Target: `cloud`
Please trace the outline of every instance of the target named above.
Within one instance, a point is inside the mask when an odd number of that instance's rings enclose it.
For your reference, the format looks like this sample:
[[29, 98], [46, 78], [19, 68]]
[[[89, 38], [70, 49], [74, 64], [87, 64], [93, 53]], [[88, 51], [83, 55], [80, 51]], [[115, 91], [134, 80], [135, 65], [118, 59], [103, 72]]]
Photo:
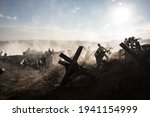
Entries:
[[6, 16], [6, 19], [11, 20], [17, 20], [17, 19], [16, 15], [15, 17]]
[[0, 18], [6, 19], [9, 20], [16, 20], [19, 19], [15, 16], [13, 17], [9, 16], [6, 16], [2, 14], [0, 14]]
[[[66, 28], [53, 25], [38, 25], [40, 19], [36, 16], [31, 20], [33, 20], [32, 24], [28, 25], [0, 25], [0, 40], [43, 40], [41, 39], [48, 40], [76, 40], [95, 41], [100, 41], [98, 42], [105, 41], [118, 40], [122, 40], [127, 37], [133, 36], [138, 37], [142, 37], [140, 38], [146, 39], [150, 38], [150, 22], [145, 21], [145, 19], [143, 16], [135, 20], [137, 21], [131, 21], [131, 23], [122, 25], [120, 26], [117, 25], [112, 22], [105, 22], [104, 25], [100, 25], [94, 28], [93, 27], [85, 26], [85, 27], [80, 24], [79, 26], [71, 28]], [[0, 17], [3, 17], [1, 14]]]
[[105, 32], [103, 33], [92, 31], [92, 29], [88, 29], [83, 30], [79, 28], [77, 29], [68, 29], [62, 28], [55, 26], [46, 26], [24, 25], [25, 26], [19, 25], [1, 25], [0, 28], [0, 40], [69, 40], [73, 41], [77, 40], [84, 41], [104, 41], [106, 34]]
[[60, 28], [55, 26], [35, 26], [31, 25], [33, 26], [26, 25], [22, 26], [12, 25], [2, 25], [4, 26], [0, 26], [0, 40], [18, 40], [22, 39], [24, 40], [29, 39], [29, 40], [31, 39], [36, 40], [40, 39], [40, 40], [44, 39], [49, 40], [80, 40], [88, 38], [89, 39], [86, 32], [72, 30]]
[[71, 8], [71, 12], [75, 14], [76, 13], [80, 10], [80, 7], [76, 7], [72, 9]]
[[107, 24], [102, 27], [103, 30], [109, 27], [110, 25], [111, 24]]
[[0, 18], [4, 18], [5, 17], [1, 14], [0, 13]]

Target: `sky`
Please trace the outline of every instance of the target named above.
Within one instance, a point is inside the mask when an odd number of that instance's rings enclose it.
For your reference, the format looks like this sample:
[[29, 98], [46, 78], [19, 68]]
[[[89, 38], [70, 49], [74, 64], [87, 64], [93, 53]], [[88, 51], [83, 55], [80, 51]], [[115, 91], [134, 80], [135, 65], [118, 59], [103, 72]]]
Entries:
[[144, 39], [150, 39], [150, 15], [149, 10], [150, 0], [0, 0], [0, 40], [72, 40], [95, 41], [101, 41], [122, 40], [127, 37], [131, 36], [140, 37]]

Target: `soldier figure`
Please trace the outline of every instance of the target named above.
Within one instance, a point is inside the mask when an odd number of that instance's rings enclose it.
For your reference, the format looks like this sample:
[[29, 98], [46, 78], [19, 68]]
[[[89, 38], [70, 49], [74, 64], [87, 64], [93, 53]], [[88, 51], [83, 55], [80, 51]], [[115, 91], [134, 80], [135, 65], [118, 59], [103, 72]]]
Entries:
[[26, 59], [23, 59], [20, 63], [20, 64], [23, 68], [27, 67], [28, 63]]
[[124, 43], [131, 49], [134, 51], [136, 51], [136, 44], [140, 38], [130, 37], [127, 39], [126, 37]]
[[109, 52], [109, 50], [107, 50], [102, 46], [99, 44], [98, 43], [98, 48], [95, 53], [94, 55], [95, 55], [96, 60], [97, 68], [101, 68], [105, 61], [104, 62], [104, 58], [105, 56], [107, 61], [108, 59], [108, 55], [107, 57], [106, 52]]
[[135, 48], [135, 43], [136, 41], [134, 37], [130, 37], [128, 40], [128, 41], [130, 45], [129, 45], [132, 50], [136, 49]]
[[39, 60], [41, 61], [41, 67], [45, 67], [46, 65], [47, 59], [43, 54], [42, 56]]
[[[143, 48], [137, 46], [139, 45], [136, 44], [140, 43], [137, 41], [141, 38], [129, 37], [128, 39], [126, 38], [125, 37], [124, 44], [129, 47], [132, 51], [137, 52], [139, 51], [139, 47], [141, 49]], [[132, 60], [132, 57], [126, 52], [124, 52], [125, 58], [127, 61]]]
[[3, 56], [5, 59], [7, 57], [7, 53], [5, 52]]
[[52, 51], [49, 47], [48, 52], [50, 54], [52, 54]]
[[25, 55], [29, 55], [31, 51], [29, 47], [25, 52]]
[[125, 38], [124, 42], [129, 48], [129, 42], [127, 38]]

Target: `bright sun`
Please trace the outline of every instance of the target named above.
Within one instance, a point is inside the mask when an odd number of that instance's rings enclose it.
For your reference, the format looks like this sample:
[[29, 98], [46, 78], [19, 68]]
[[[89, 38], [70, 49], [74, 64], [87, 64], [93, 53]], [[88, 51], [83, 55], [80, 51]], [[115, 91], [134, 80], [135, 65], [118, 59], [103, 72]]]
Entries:
[[116, 9], [114, 9], [113, 17], [116, 23], [117, 22], [119, 24], [125, 23], [130, 21], [131, 15], [131, 13], [129, 9], [124, 7], [119, 7]]
[[118, 38], [124, 38], [132, 35], [133, 34], [133, 30], [130, 28], [132, 25], [133, 17], [132, 19], [133, 14], [132, 14], [133, 12], [130, 7], [123, 6], [119, 6], [114, 8], [113, 9], [111, 13], [112, 13], [112, 19], [111, 19], [113, 24], [113, 28], [114, 27], [112, 31]]

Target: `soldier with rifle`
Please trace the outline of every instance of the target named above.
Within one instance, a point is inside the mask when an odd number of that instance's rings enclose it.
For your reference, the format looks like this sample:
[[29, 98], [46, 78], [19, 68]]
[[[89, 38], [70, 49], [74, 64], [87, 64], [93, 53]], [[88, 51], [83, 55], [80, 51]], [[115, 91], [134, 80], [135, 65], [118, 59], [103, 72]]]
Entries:
[[129, 37], [128, 40], [126, 37], [124, 43], [131, 49], [134, 51], [136, 51], [136, 44], [138, 41], [139, 40], [142, 38]]
[[98, 48], [94, 54], [96, 59], [97, 68], [100, 68], [101, 69], [105, 61], [104, 58], [105, 57], [107, 61], [108, 59], [108, 57], [106, 53], [110, 52], [110, 50], [108, 50], [99, 44], [98, 43]]
[[[142, 50], [142, 47], [140, 46], [139, 41], [141, 38], [129, 37], [130, 38], [125, 38], [124, 43], [125, 45], [133, 51], [137, 53], [141, 50]], [[124, 56], [126, 61], [132, 61], [132, 57], [125, 51], [124, 52]]]

